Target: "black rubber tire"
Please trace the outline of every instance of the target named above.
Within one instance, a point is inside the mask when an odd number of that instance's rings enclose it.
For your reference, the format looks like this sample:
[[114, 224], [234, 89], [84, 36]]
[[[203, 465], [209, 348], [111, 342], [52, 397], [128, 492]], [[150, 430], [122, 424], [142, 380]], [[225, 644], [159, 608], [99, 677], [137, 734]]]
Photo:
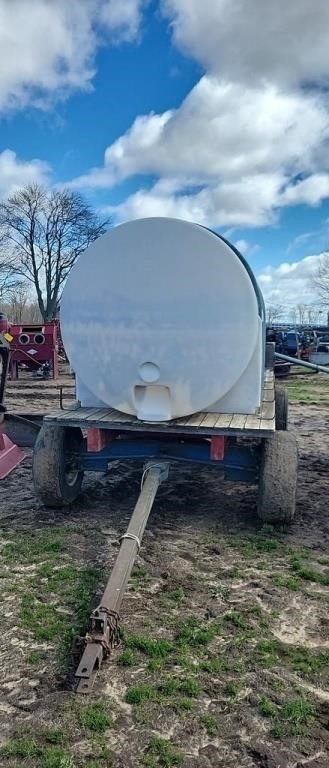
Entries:
[[[80, 493], [84, 474], [82, 470], [69, 467], [69, 460], [71, 452], [82, 451], [84, 439], [80, 428], [73, 428], [54, 426], [43, 424], [35, 443], [33, 457], [33, 478], [36, 495], [45, 506], [54, 507], [62, 507], [73, 503]], [[70, 471], [73, 477], [68, 476]]]
[[285, 387], [281, 386], [275, 388], [275, 418], [276, 430], [285, 431], [288, 429], [288, 395], [287, 391]]
[[259, 479], [258, 504], [258, 516], [262, 521], [272, 523], [290, 523], [295, 517], [298, 457], [296, 437], [292, 432], [279, 431], [269, 438], [263, 439]]

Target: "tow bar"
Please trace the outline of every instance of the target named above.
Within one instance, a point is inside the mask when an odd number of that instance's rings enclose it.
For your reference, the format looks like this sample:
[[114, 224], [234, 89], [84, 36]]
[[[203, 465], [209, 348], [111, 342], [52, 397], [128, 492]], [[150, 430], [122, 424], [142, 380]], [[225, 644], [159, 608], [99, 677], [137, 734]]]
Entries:
[[168, 478], [169, 464], [150, 462], [145, 465], [141, 485], [141, 491], [126, 532], [121, 538], [121, 546], [112, 571], [99, 605], [91, 614], [89, 628], [85, 638], [85, 648], [79, 665], [76, 671], [77, 692], [86, 694], [90, 692], [102, 662], [119, 642], [119, 612], [129, 578], [135, 561], [140, 549], [142, 539], [155, 497], [160, 484]]

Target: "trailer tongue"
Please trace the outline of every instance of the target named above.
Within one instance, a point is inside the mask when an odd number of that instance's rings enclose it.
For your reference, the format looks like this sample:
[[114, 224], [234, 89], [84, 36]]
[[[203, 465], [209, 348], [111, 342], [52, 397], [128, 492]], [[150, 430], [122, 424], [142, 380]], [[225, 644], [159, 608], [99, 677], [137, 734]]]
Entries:
[[111, 574], [99, 605], [92, 613], [90, 619], [90, 626], [85, 638], [85, 649], [76, 673], [77, 689], [78, 693], [89, 693], [93, 686], [95, 678], [104, 658], [110, 655], [112, 648], [119, 642], [119, 612], [128, 581], [136, 558], [138, 554], [145, 529], [157, 491], [161, 483], [167, 479], [169, 470], [169, 463], [150, 463], [145, 465], [142, 479], [141, 490], [126, 533], [121, 538], [121, 546]]

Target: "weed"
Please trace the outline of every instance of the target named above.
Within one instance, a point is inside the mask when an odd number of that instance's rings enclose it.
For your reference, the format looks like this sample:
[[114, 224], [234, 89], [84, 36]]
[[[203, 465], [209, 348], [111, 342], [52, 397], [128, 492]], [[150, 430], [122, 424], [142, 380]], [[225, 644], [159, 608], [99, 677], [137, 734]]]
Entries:
[[59, 744], [63, 742], [64, 738], [64, 733], [62, 730], [58, 729], [50, 729], [48, 730], [43, 732], [43, 736], [46, 741], [47, 742], [51, 744]]
[[319, 557], [318, 560], [319, 564], [327, 566], [329, 566], [329, 558], [327, 557]]
[[125, 641], [129, 648], [137, 650], [152, 658], [163, 658], [173, 651], [173, 644], [164, 639], [153, 639], [143, 635], [131, 635], [125, 638]]
[[208, 736], [213, 737], [218, 733], [218, 722], [214, 716], [207, 714], [200, 716], [200, 722], [205, 728], [207, 732]]
[[146, 684], [141, 683], [130, 687], [127, 691], [125, 697], [126, 702], [133, 705], [134, 704], [138, 705], [142, 703], [147, 700], [154, 698], [154, 688]]
[[173, 766], [180, 766], [183, 762], [183, 754], [175, 748], [171, 743], [171, 742], [157, 736], [153, 736], [150, 741], [143, 758], [143, 765], [149, 768], [170, 768]]
[[166, 696], [170, 696], [177, 693], [193, 698], [196, 698], [200, 693], [200, 686], [198, 682], [195, 678], [187, 678], [183, 679], [173, 678], [168, 678], [168, 679], [160, 683], [157, 687], [160, 692]]
[[310, 703], [301, 698], [286, 703], [278, 710], [273, 724], [272, 731], [273, 735], [280, 739], [283, 736], [296, 736], [306, 734], [309, 727], [313, 725], [315, 714], [315, 707]]
[[22, 626], [32, 632], [33, 636], [37, 640], [51, 641], [57, 638], [62, 634], [67, 622], [66, 618], [58, 612], [55, 606], [43, 603], [35, 599], [32, 595], [28, 593], [22, 596], [19, 614], [19, 618]]
[[277, 708], [273, 702], [265, 696], [260, 700], [258, 708], [259, 712], [262, 716], [268, 718], [274, 718], [277, 712]]
[[36, 651], [31, 651], [31, 652], [27, 657], [27, 661], [29, 664], [36, 665], [43, 661], [47, 658], [47, 653], [46, 651], [42, 651], [34, 650]]
[[209, 585], [209, 590], [211, 597], [216, 598], [220, 597], [225, 601], [227, 601], [231, 593], [231, 588], [225, 585], [217, 585], [219, 586]]
[[106, 729], [112, 725], [112, 720], [105, 706], [101, 701], [96, 703], [87, 705], [79, 710], [78, 714], [78, 718], [81, 726], [93, 732], [104, 733]]
[[184, 590], [180, 587], [176, 589], [171, 591], [165, 591], [164, 594], [165, 597], [178, 605], [180, 605], [185, 599], [185, 595]]
[[2, 553], [5, 562], [33, 563], [46, 559], [56, 559], [59, 553], [64, 552], [63, 534], [63, 530], [52, 527], [48, 529], [35, 530], [31, 532], [22, 534], [16, 534], [13, 540], [4, 545]]
[[283, 574], [273, 574], [272, 580], [275, 586], [282, 587], [286, 588], [291, 591], [296, 591], [300, 588], [301, 582], [300, 578], [295, 576], [291, 576]]
[[305, 565], [299, 557], [293, 556], [291, 560], [291, 565], [292, 569], [296, 572], [300, 579], [305, 579], [303, 580], [319, 583], [328, 586], [329, 584], [329, 573], [323, 573], [309, 566]]
[[202, 625], [197, 617], [190, 617], [187, 621], [181, 624], [178, 628], [176, 632], [175, 640], [178, 646], [188, 646], [195, 647], [208, 645], [218, 633], [221, 625], [215, 623], [210, 625]]
[[130, 648], [126, 648], [117, 658], [117, 663], [119, 666], [128, 667], [133, 666], [136, 664], [136, 660], [133, 652]]
[[248, 625], [244, 616], [240, 613], [237, 611], [233, 610], [223, 615], [224, 616], [224, 620], [229, 623], [233, 624], [236, 627], [242, 629], [247, 629]]
[[5, 757], [22, 758], [30, 758], [39, 757], [42, 751], [40, 747], [36, 743], [35, 739], [29, 736], [14, 738], [10, 741], [4, 746], [0, 750], [0, 754]]
[[200, 666], [201, 670], [209, 674], [214, 675], [228, 670], [229, 666], [226, 660], [221, 658], [216, 657], [214, 658], [209, 658], [201, 662]]
[[44, 750], [42, 760], [42, 768], [75, 768], [75, 763], [74, 765], [73, 759], [68, 753], [60, 748], [56, 747], [53, 747], [48, 749]]
[[241, 684], [238, 682], [233, 680], [229, 682], [226, 685], [224, 690], [225, 694], [231, 698], [236, 698], [241, 689]]
[[306, 733], [309, 726], [313, 725], [315, 713], [315, 709], [313, 705], [302, 698], [286, 702], [281, 706], [275, 705], [272, 701], [265, 697], [263, 697], [260, 702], [258, 707], [260, 714], [264, 717], [271, 719], [272, 723], [271, 731], [276, 738], [280, 738], [287, 736], [301, 735]]

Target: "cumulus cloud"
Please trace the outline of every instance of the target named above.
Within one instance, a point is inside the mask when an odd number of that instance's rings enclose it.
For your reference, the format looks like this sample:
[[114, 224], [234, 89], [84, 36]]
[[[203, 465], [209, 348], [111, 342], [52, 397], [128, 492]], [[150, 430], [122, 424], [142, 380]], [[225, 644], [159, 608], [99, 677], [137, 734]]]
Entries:
[[[121, 205], [108, 208], [109, 213], [115, 216], [117, 220], [121, 221], [148, 216], [169, 216], [194, 221], [204, 225], [213, 227], [234, 226], [263, 226], [274, 220], [273, 207], [275, 201], [279, 199], [279, 190], [282, 183], [282, 177], [267, 174], [215, 185], [204, 186], [200, 191], [192, 192], [188, 190], [184, 192], [180, 186], [179, 191], [175, 191], [171, 184], [165, 184], [161, 181], [157, 183], [150, 189], [142, 189], [127, 198]], [[174, 183], [177, 189], [178, 185]]]
[[274, 85], [269, 84], [253, 88], [234, 83], [224, 83], [213, 76], [205, 75], [194, 87], [178, 109], [162, 113], [139, 116], [127, 131], [105, 150], [104, 165], [73, 181], [73, 187], [92, 188], [110, 187], [136, 174], [149, 174], [161, 178], [152, 189], [141, 189], [116, 210], [119, 218], [155, 215], [162, 211], [163, 215], [177, 215], [213, 226], [232, 225], [248, 225], [261, 226], [274, 220], [276, 209], [281, 206], [308, 201], [315, 205], [329, 194], [329, 175], [316, 173], [319, 164], [329, 166], [326, 150], [329, 134], [329, 114], [323, 96], [298, 92], [282, 92]]
[[36, 159], [29, 161], [25, 161], [18, 158], [14, 151], [6, 149], [0, 153], [0, 199], [4, 198], [11, 194], [17, 189], [29, 183], [33, 182], [46, 183], [49, 167], [46, 163]]
[[291, 174], [310, 171], [317, 163], [320, 150], [329, 138], [329, 117], [326, 106], [318, 96], [298, 93], [282, 93], [273, 85], [247, 89], [239, 84], [224, 83], [213, 77], [204, 76], [191, 91], [178, 109], [159, 114], [151, 114], [137, 117], [127, 132], [106, 149], [103, 168], [94, 170], [76, 182], [89, 187], [110, 186], [123, 179], [138, 173], [147, 173], [199, 181], [238, 178], [272, 172], [278, 168], [284, 168]]
[[72, 90], [88, 88], [95, 72], [94, 57], [98, 46], [107, 40], [133, 39], [138, 31], [143, 0], [64, 0], [34, 0], [28, 3], [24, 0], [0, 0], [0, 109], [20, 108], [32, 103], [43, 107], [50, 97], [68, 95]]
[[318, 266], [323, 254], [311, 255], [299, 261], [293, 262], [284, 262], [275, 267], [271, 266], [267, 266], [257, 277], [267, 305], [278, 304], [285, 306], [288, 310], [299, 304], [313, 305], [317, 303], [317, 298], [314, 293], [311, 282], [311, 278]]
[[261, 0], [180, 0], [162, 0], [163, 13], [170, 19], [175, 42], [188, 53], [204, 64], [208, 70], [220, 75], [223, 79], [236, 80], [250, 84], [262, 81], [273, 81], [285, 86], [293, 84], [318, 82], [329, 83], [329, 52], [328, 47], [329, 5], [327, 0], [298, 0], [278, 0], [272, 3]]

